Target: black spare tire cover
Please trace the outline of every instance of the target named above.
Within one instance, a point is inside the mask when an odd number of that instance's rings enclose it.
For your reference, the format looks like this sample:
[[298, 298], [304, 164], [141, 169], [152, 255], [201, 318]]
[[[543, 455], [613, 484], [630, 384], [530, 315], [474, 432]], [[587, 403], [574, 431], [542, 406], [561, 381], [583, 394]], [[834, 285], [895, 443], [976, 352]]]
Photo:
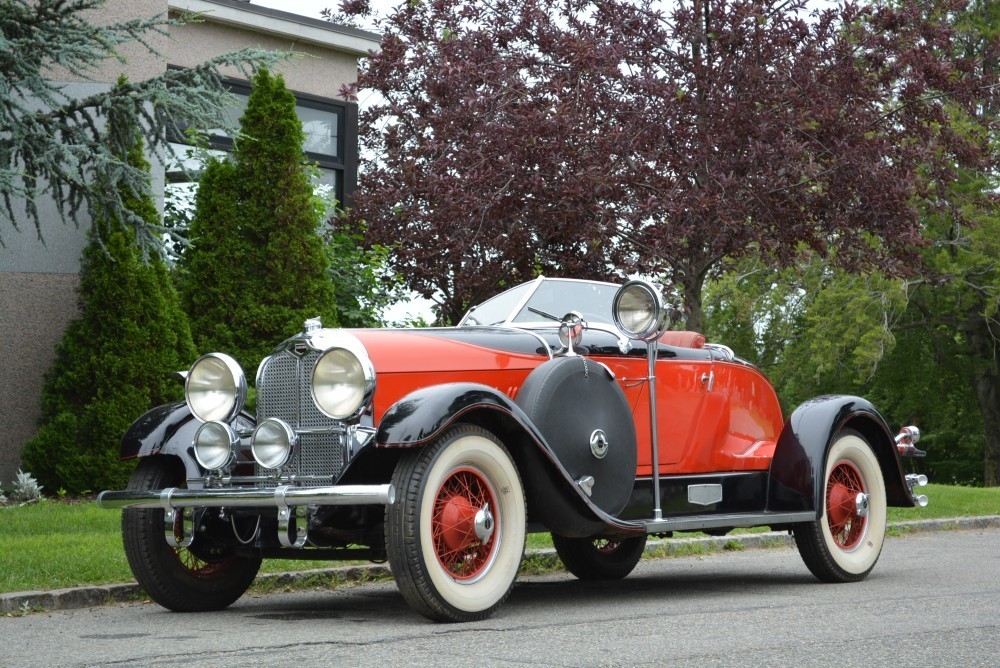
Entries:
[[633, 488], [637, 462], [637, 444], [632, 411], [621, 388], [604, 366], [581, 356], [553, 358], [530, 373], [514, 400], [541, 433], [561, 464], [577, 482], [589, 476], [593, 478], [590, 501], [609, 515], [617, 515], [627, 504]]

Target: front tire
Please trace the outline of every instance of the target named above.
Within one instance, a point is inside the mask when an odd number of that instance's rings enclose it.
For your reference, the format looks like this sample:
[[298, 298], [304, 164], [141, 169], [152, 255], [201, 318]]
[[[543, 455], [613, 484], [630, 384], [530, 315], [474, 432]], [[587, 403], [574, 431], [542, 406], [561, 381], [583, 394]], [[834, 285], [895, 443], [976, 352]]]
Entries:
[[[196, 536], [191, 548], [172, 547], [167, 543], [164, 532], [164, 511], [160, 509], [127, 509], [123, 510], [122, 521], [123, 542], [129, 565], [138, 582], [152, 599], [169, 610], [180, 612], [210, 611], [224, 609], [240, 598], [253, 581], [261, 564], [261, 557], [238, 557], [225, 548], [199, 549], [199, 540], [206, 541], [204, 534]], [[185, 486], [185, 473], [180, 463], [172, 458], [154, 456], [140, 461], [128, 484], [129, 490], [154, 490]]]
[[387, 509], [386, 533], [389, 563], [402, 595], [416, 611], [434, 621], [463, 622], [485, 619], [495, 612], [510, 594], [523, 556], [526, 528], [524, 492], [514, 462], [504, 446], [490, 432], [473, 425], [454, 425], [428, 447], [404, 454], [393, 475], [393, 485], [399, 492], [398, 502]]
[[557, 554], [567, 569], [579, 579], [589, 581], [622, 579], [631, 573], [640, 560], [645, 548], [647, 536], [643, 535], [625, 538], [571, 538], [552, 534], [552, 540]]
[[793, 532], [800, 554], [809, 570], [819, 579], [825, 582], [856, 582], [864, 579], [873, 568], [879, 557], [884, 541], [886, 526], [886, 490], [878, 461], [868, 442], [856, 431], [844, 430], [837, 436], [828, 453], [826, 464], [822, 514], [817, 522], [794, 526]]

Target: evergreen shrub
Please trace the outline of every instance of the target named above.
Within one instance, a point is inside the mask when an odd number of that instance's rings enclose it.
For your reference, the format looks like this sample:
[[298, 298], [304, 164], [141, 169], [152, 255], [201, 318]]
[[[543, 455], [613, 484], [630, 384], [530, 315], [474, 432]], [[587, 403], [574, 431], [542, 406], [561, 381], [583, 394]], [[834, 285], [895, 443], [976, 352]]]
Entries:
[[[182, 386], [169, 378], [170, 373], [188, 367], [195, 358], [189, 326], [163, 260], [155, 256], [145, 263], [136, 244], [135, 231], [112, 217], [95, 215], [88, 245], [84, 248], [78, 293], [79, 317], [70, 323], [57, 350], [56, 361], [47, 374], [43, 390], [41, 427], [22, 451], [22, 464], [45, 488], [77, 495], [109, 488], [123, 488], [133, 464], [118, 460], [120, 440], [133, 421], [152, 406], [181, 398]], [[127, 207], [154, 226], [160, 221], [147, 181], [145, 191], [120, 193]], [[148, 172], [150, 166], [143, 156], [142, 142], [138, 139], [127, 151], [127, 160]]]
[[260, 69], [253, 79], [252, 90], [231, 157], [208, 162], [200, 182], [189, 234], [190, 245], [181, 259], [179, 285], [185, 309], [190, 317], [195, 343], [203, 353], [214, 350], [230, 354], [244, 367], [251, 382], [258, 362], [279, 342], [301, 330], [305, 319], [321, 316], [326, 327], [338, 325], [335, 292], [328, 275], [328, 260], [320, 233], [324, 210], [321, 199], [314, 194], [308, 163], [302, 149], [304, 136], [301, 122], [295, 113], [295, 97], [287, 90], [282, 77]]

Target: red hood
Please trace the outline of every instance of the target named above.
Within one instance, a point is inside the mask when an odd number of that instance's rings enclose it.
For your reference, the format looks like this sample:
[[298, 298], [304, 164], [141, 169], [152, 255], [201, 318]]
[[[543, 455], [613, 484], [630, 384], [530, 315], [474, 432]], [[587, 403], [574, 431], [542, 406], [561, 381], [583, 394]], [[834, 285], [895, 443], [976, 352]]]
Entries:
[[430, 328], [421, 330], [409, 329], [372, 329], [351, 331], [366, 347], [378, 374], [435, 372], [440, 373], [471, 370], [497, 370], [532, 369], [548, 358], [540, 340], [534, 336], [513, 330], [457, 328]]

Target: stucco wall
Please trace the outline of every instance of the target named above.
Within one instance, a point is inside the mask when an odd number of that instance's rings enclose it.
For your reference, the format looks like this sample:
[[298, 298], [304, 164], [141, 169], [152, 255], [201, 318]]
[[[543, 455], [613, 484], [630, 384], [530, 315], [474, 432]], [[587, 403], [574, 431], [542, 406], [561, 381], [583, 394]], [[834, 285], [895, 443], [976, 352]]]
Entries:
[[[209, 23], [180, 25], [171, 29], [172, 41], [164, 47], [163, 54], [170, 65], [185, 67], [193, 66], [219, 54], [251, 47], [282, 51], [294, 51], [302, 55], [281, 63], [276, 70], [282, 73], [287, 87], [291, 90], [329, 98], [340, 98], [340, 88], [343, 84], [355, 81], [357, 77], [357, 62], [354, 56], [336, 53], [308, 43], [298, 43], [257, 33], [250, 33], [228, 26]], [[230, 69], [225, 73], [233, 78], [246, 79], [245, 75], [234, 69]]]
[[[155, 76], [165, 70], [165, 63], [149, 53], [149, 49], [135, 42], [119, 45], [118, 50], [125, 62], [114, 59], [107, 59], [102, 67], [88, 73], [88, 79], [83, 79], [59, 68], [54, 68], [45, 74], [47, 78], [54, 81], [89, 81], [103, 83], [114, 83], [121, 74], [136, 81]], [[139, 18], [151, 18], [158, 15], [167, 16], [167, 0], [105, 0], [105, 6], [101, 9], [84, 13], [85, 18], [94, 25], [103, 26]], [[152, 33], [147, 35], [147, 41], [156, 51], [161, 51], [169, 41], [169, 36]]]
[[24, 443], [34, 435], [40, 410], [41, 389], [44, 375], [54, 360], [56, 348], [68, 323], [76, 314], [76, 288], [79, 282], [77, 273], [24, 272], [20, 273], [0, 272], [0, 343], [0, 367], [2, 374], [0, 388], [0, 422], [4, 427], [0, 432], [0, 479], [6, 483], [13, 479], [20, 462], [20, 451]]

